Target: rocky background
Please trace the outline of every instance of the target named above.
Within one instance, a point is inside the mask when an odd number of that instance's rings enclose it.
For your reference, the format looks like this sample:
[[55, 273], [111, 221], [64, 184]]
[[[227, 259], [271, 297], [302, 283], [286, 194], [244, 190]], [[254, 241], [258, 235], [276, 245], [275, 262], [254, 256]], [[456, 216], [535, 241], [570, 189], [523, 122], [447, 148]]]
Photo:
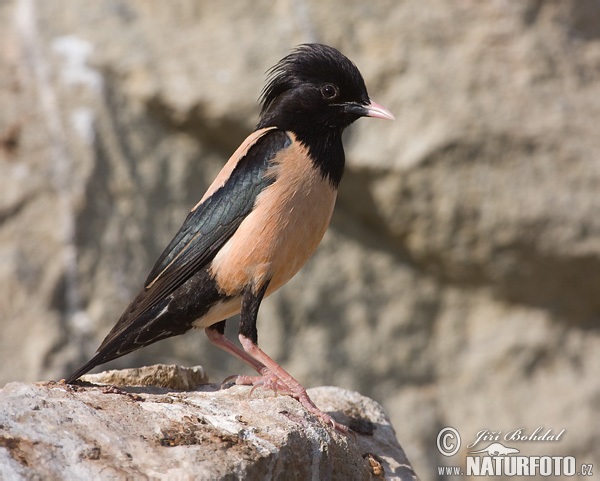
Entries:
[[[347, 168], [332, 225], [318, 252], [296, 278], [264, 304], [258, 321], [261, 346], [308, 386], [332, 384], [373, 397], [384, 405], [414, 468], [425, 480], [438, 477], [436, 465], [460, 465], [478, 431], [566, 430], [559, 442], [506, 443], [525, 454], [574, 455], [579, 463], [600, 464], [600, 172], [598, 121], [600, 116], [600, 4], [595, 0], [562, 1], [333, 1], [291, 0], [250, 2], [6, 0], [0, 6], [0, 381], [60, 379], [91, 355], [147, 275], [152, 264], [225, 161], [256, 123], [264, 72], [299, 42], [318, 41], [338, 47], [360, 67], [372, 97], [395, 113], [397, 122], [362, 119], [346, 133]], [[107, 366], [115, 368], [157, 363], [202, 364], [214, 381], [245, 370], [239, 362], [209, 346], [201, 331], [146, 348]], [[436, 449], [436, 434], [447, 425], [459, 430], [464, 442], [458, 455], [446, 459]]]

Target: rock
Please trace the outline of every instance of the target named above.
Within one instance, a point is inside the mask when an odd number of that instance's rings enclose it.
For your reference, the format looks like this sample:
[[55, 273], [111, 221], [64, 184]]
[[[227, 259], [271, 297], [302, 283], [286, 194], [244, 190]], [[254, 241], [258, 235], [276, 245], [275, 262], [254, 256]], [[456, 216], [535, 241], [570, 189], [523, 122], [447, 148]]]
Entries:
[[[118, 0], [95, 2], [6, 0], [0, 4], [0, 318], [0, 383], [62, 378], [89, 359], [147, 275], [153, 263], [226, 159], [255, 125], [264, 72], [298, 43], [318, 40], [342, 49], [362, 70], [371, 96], [394, 112], [398, 121], [360, 120], [345, 134], [347, 166], [331, 227], [316, 255], [291, 282], [263, 303], [258, 322], [260, 346], [307, 386], [333, 384], [361, 392], [383, 403], [417, 471], [425, 478], [437, 477], [436, 465], [449, 461], [436, 449], [436, 437], [442, 426], [454, 426], [468, 439], [484, 428], [500, 431], [545, 426], [567, 430], [560, 442], [543, 446], [554, 455], [572, 454], [586, 463], [600, 465], [596, 431], [600, 392], [596, 366], [600, 365], [600, 184], [598, 119], [600, 110], [600, 21], [597, 1], [446, 2], [441, 0], [294, 2], [218, 2], [179, 0], [167, 3]], [[203, 364], [216, 383], [240, 370], [240, 362], [206, 343], [203, 333], [191, 333], [132, 353], [102, 369], [155, 364]], [[229, 337], [236, 338], [235, 319], [226, 327]]]
[[[417, 479], [397, 440], [388, 418], [379, 404], [357, 393], [332, 387], [315, 388], [309, 391], [315, 402], [342, 422], [348, 422], [356, 432], [356, 438], [338, 433], [305, 411], [298, 402], [287, 396], [266, 395], [256, 391], [249, 397], [250, 387], [240, 386], [220, 390], [218, 385], [200, 385], [192, 392], [149, 386], [147, 381], [153, 376], [167, 385], [180, 383], [176, 366], [158, 366], [144, 369], [137, 378], [134, 371], [100, 373], [104, 380], [120, 380], [126, 384], [100, 386], [87, 383], [75, 386], [52, 382], [32, 384], [13, 382], [0, 389], [0, 478], [5, 479], [86, 479], [130, 478], [197, 479], [387, 479], [410, 480]], [[173, 373], [175, 379], [169, 380], [167, 373]]]
[[81, 377], [82, 381], [98, 384], [106, 384], [120, 386], [151, 386], [186, 391], [195, 389], [201, 385], [208, 383], [208, 376], [206, 375], [202, 366], [197, 366], [189, 368], [175, 365], [163, 365], [159, 364], [138, 368], [106, 371], [96, 374], [88, 374]]

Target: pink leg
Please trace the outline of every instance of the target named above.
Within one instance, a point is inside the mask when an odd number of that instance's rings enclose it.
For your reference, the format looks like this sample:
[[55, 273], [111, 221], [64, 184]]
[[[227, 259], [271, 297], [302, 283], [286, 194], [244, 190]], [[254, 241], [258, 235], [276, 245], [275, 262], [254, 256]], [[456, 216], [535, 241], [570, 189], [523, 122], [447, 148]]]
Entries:
[[206, 328], [205, 332], [210, 342], [234, 356], [250, 366], [260, 374], [263, 374], [263, 371], [266, 370], [265, 366], [234, 344], [221, 333], [214, 329]]
[[312, 401], [300, 383], [296, 380], [265, 353], [253, 342], [240, 333], [239, 338], [243, 348], [255, 361], [266, 367], [266, 370], [278, 378], [279, 381], [286, 386], [289, 395], [298, 400], [306, 409], [320, 418], [328, 424], [330, 424], [339, 431], [345, 434], [349, 434], [351, 430], [346, 426], [338, 423], [330, 416], [319, 409]]
[[287, 386], [283, 383], [261, 363], [254, 358], [245, 351], [239, 348], [222, 334], [214, 329], [206, 328], [205, 332], [210, 342], [241, 360], [258, 372], [262, 376], [251, 376], [235, 375], [227, 378], [222, 382], [224, 384], [235, 378], [238, 385], [251, 385], [255, 387], [262, 386], [266, 389], [270, 389], [285, 394], [289, 394]]

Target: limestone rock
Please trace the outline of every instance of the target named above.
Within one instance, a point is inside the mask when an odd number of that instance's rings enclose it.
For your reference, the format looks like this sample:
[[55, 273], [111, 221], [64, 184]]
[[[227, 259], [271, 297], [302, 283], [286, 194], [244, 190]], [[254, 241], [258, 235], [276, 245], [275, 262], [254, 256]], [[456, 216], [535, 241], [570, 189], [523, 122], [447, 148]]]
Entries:
[[310, 394], [316, 402], [340, 421], [349, 423], [356, 432], [356, 438], [338, 433], [305, 411], [298, 402], [287, 396], [272, 396], [257, 392], [249, 397], [250, 387], [235, 386], [221, 391], [218, 385], [202, 385], [189, 392], [145, 385], [153, 374], [165, 382], [172, 367], [155, 366], [146, 369], [138, 379], [132, 371], [103, 373], [105, 380], [121, 379], [127, 386], [84, 384], [78, 387], [54, 382], [32, 384], [12, 382], [0, 390], [0, 479], [98, 479], [147, 478], [176, 479], [337, 479], [341, 480], [380, 479], [415, 480], [416, 476], [397, 441], [392, 426], [380, 405], [358, 393], [331, 387], [311, 389]]
[[95, 374], [88, 374], [81, 377], [82, 381], [98, 384], [106, 384], [120, 386], [151, 386], [171, 389], [174, 390], [192, 390], [208, 382], [208, 376], [206, 375], [202, 366], [196, 366], [189, 368], [176, 365], [163, 365], [160, 364], [138, 368], [118, 370], [111, 370]]

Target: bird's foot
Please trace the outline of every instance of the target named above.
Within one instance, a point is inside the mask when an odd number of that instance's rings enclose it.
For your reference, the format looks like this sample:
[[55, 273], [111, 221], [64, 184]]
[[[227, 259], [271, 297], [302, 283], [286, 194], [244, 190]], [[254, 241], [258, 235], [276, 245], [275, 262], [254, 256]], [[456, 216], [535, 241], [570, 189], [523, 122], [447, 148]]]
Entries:
[[302, 406], [327, 424], [331, 425], [334, 429], [347, 435], [351, 433], [355, 438], [355, 434], [346, 426], [337, 422], [328, 414], [319, 409], [310, 398], [305, 390], [298, 381], [290, 377], [284, 381], [267, 368], [262, 368], [260, 376], [233, 375], [224, 380], [223, 385], [234, 380], [236, 385], [248, 385], [253, 386], [248, 396], [251, 396], [254, 390], [259, 387], [268, 390], [272, 390], [277, 394], [281, 394], [288, 395], [299, 401]]
[[306, 391], [299, 383], [299, 382], [292, 378], [292, 386], [287, 385], [291, 396], [298, 400], [303, 407], [326, 423], [330, 425], [335, 429], [340, 432], [347, 435], [351, 434], [356, 439], [356, 434], [345, 425], [337, 422], [328, 414], [319, 409], [309, 397]]
[[261, 387], [265, 390], [272, 390], [277, 394], [292, 395], [291, 391], [288, 388], [277, 376], [264, 367], [261, 371], [262, 375], [258, 376], [236, 375], [228, 377], [222, 384], [235, 380], [235, 385], [251, 385], [252, 388], [249, 394], [251, 396], [255, 388]]

